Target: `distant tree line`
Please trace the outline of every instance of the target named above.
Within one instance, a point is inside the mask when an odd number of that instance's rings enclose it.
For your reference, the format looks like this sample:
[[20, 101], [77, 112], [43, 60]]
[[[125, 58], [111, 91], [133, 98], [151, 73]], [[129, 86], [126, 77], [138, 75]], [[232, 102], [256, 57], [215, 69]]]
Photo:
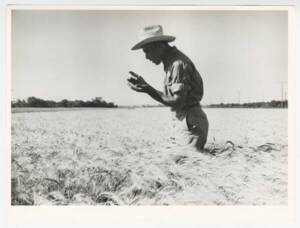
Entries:
[[20, 100], [20, 99], [11, 102], [11, 107], [119, 107], [112, 102], [108, 102], [104, 101], [101, 97], [97, 97], [93, 99], [88, 101], [76, 100], [70, 100], [64, 99], [58, 102], [50, 100], [44, 100], [39, 98], [33, 97], [28, 97], [27, 100]]
[[223, 104], [225, 103], [207, 105], [206, 107], [226, 108], [287, 108], [288, 106], [288, 102], [287, 100], [281, 101], [273, 100], [269, 102], [255, 102], [239, 104], [240, 103], [231, 103]]
[[148, 105], [142, 105], [141, 107], [145, 108], [152, 107], [165, 107], [165, 105], [161, 104], [156, 104], [152, 105], [146, 104]]

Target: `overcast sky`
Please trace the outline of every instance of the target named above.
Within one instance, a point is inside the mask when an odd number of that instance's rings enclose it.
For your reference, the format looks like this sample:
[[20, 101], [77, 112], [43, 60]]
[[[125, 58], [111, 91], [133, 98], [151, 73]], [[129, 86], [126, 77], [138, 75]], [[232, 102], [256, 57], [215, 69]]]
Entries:
[[[287, 13], [279, 11], [131, 11], [72, 11], [21, 10], [13, 12], [12, 25], [12, 99], [25, 99], [30, 96], [59, 101], [64, 98], [72, 100], [78, 99], [87, 100], [100, 96], [119, 105], [148, 104], [157, 104], [145, 94], [137, 93], [129, 89], [126, 82], [130, 70], [134, 71], [141, 75], [157, 89], [162, 90], [163, 86], [164, 73], [162, 65], [157, 66], [145, 59], [142, 51], [134, 51], [130, 50], [137, 40], [138, 31], [146, 25], [161, 24], [166, 34], [176, 36], [176, 40], [171, 43], [188, 56], [195, 64], [204, 81], [204, 97], [201, 104], [225, 102], [237, 102], [240, 94], [240, 102], [265, 101], [276, 99], [281, 99], [281, 82], [287, 82]], [[287, 88], [284, 83], [284, 95]]]

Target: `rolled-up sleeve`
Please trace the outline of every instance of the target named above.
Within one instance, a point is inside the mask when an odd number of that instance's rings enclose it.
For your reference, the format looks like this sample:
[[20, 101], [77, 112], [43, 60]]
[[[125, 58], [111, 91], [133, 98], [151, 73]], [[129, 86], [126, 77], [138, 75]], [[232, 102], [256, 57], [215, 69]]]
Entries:
[[184, 83], [175, 83], [171, 85], [171, 90], [173, 94], [179, 93], [181, 91], [185, 89], [185, 87]]
[[177, 61], [173, 63], [172, 70], [172, 84], [170, 89], [173, 94], [184, 95], [186, 95], [191, 89], [191, 87], [189, 83], [189, 72], [188, 72], [186, 64], [185, 64], [181, 61]]

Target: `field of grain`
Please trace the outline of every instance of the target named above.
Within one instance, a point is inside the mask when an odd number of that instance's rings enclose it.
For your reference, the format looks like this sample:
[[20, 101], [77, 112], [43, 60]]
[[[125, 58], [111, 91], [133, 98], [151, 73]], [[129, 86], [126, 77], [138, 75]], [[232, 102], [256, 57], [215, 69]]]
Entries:
[[188, 146], [181, 146], [174, 137], [174, 128], [169, 108], [141, 108], [131, 109], [119, 108], [117, 109], [89, 109], [48, 112], [25, 112], [12, 114], [11, 139], [11, 204], [16, 205], [283, 205], [287, 204], [287, 162], [288, 156], [287, 133], [287, 109], [205, 109], [210, 123], [208, 142], [203, 152], [198, 152]]

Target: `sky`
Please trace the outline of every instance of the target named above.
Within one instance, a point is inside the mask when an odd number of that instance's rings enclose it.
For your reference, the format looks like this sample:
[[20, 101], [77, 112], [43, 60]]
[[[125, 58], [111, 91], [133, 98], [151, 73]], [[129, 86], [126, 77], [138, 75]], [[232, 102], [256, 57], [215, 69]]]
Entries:
[[202, 77], [204, 84], [204, 96], [201, 104], [241, 102], [269, 101], [275, 99], [279, 100], [287, 94], [288, 41], [287, 32], [287, 13], [282, 11], [127, 11], [107, 11], [95, 10], [91, 11], [39, 10], [14, 10], [12, 17], [12, 100], [25, 99], [30, 96], [51, 100], [59, 101], [63, 99], [76, 100], [74, 99], [89, 100], [96, 97], [103, 97], [104, 100], [122, 105], [158, 104], [147, 95], [132, 91], [127, 85], [126, 80], [129, 76], [128, 71], [133, 71], [143, 76], [146, 81], [158, 90], [162, 90], [164, 76], [163, 65], [155, 65], [146, 59], [142, 51], [130, 51], [131, 47], [138, 41], [138, 31], [147, 25], [158, 24], [163, 26], [165, 34], [175, 36], [176, 40], [169, 44], [174, 45], [192, 60]]

